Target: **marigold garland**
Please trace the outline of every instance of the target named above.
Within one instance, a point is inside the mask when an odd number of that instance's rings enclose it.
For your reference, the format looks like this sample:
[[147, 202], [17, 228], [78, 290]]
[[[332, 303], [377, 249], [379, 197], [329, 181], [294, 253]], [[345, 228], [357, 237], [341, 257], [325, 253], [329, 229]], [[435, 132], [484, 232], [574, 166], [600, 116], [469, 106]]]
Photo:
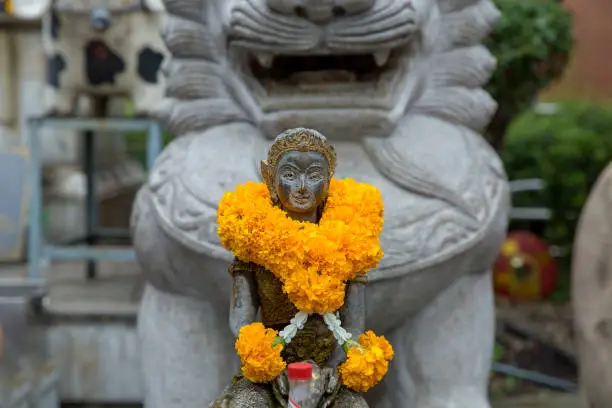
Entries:
[[262, 183], [249, 182], [224, 195], [219, 204], [217, 221], [222, 244], [239, 259], [261, 265], [273, 273], [283, 284], [283, 289], [295, 306], [301, 311], [281, 333], [264, 327], [262, 323], [253, 323], [241, 328], [235, 347], [242, 361], [242, 372], [251, 382], [269, 382], [276, 378], [286, 366], [281, 356], [284, 344], [289, 342], [304, 319], [311, 313], [326, 314], [328, 327], [347, 352], [347, 359], [339, 368], [343, 384], [356, 391], [365, 391], [380, 381], [387, 372], [389, 362], [393, 357], [393, 350], [385, 337], [377, 337], [371, 330], [359, 337], [359, 343], [353, 342], [332, 314], [344, 304], [346, 282], [375, 267], [383, 255], [379, 242], [383, 221], [383, 203], [380, 193], [375, 187], [349, 179], [341, 180], [332, 179], [325, 209], [318, 224], [294, 221], [281, 208], [273, 207], [267, 187]]
[[282, 209], [273, 206], [266, 185], [262, 183], [248, 182], [237, 187], [235, 191], [225, 193], [219, 204], [217, 219], [218, 231], [222, 245], [242, 261], [253, 262], [264, 267], [274, 274], [283, 284], [284, 290], [292, 302], [299, 310], [311, 313], [324, 313], [337, 311], [344, 303], [346, 281], [353, 279], [359, 274], [365, 273], [376, 266], [383, 255], [379, 241], [383, 223], [383, 202], [379, 191], [376, 187], [349, 179], [339, 180], [332, 178], [324, 211], [318, 224], [291, 220]]
[[284, 347], [282, 343], [274, 344], [277, 337], [278, 332], [272, 329], [265, 328], [262, 323], [257, 322], [241, 327], [237, 341], [236, 339], [235, 347], [241, 359], [242, 365], [242, 373], [248, 380], [255, 383], [268, 382], [274, 380], [282, 371], [287, 366], [282, 358], [281, 353]]
[[392, 359], [394, 355], [393, 349], [388, 341], [382, 336], [377, 336], [371, 331], [367, 331], [366, 333], [359, 336], [358, 344], [352, 344], [347, 352], [347, 358], [345, 362], [338, 367], [342, 382], [346, 387], [358, 392], [364, 392], [374, 386], [384, 377], [387, 372], [389, 363]]

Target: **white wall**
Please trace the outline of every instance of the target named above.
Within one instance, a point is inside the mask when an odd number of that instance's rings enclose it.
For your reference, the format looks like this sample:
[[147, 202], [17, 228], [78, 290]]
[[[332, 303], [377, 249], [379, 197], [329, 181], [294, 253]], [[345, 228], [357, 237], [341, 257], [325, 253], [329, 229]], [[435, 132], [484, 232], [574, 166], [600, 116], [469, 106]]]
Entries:
[[[45, 78], [46, 64], [42, 49], [41, 33], [35, 28], [15, 28], [10, 31], [0, 31], [0, 147], [17, 144], [27, 147], [27, 118], [40, 115], [43, 111], [42, 98]], [[46, 129], [42, 132], [41, 142], [44, 164], [80, 164], [80, 140], [74, 132], [57, 131]], [[125, 146], [121, 135], [106, 135], [96, 139], [97, 162], [104, 164], [113, 164], [124, 159]], [[117, 101], [111, 108], [119, 116], [123, 110], [123, 102]], [[87, 99], [81, 101], [79, 111], [87, 111]]]
[[[42, 48], [41, 33], [37, 28], [23, 28], [0, 31], [0, 151], [19, 146], [28, 147], [27, 118], [39, 116], [43, 113], [42, 97], [45, 79], [46, 63]], [[42, 150], [43, 164], [57, 169], [66, 168], [68, 174], [75, 173], [83, 185], [82, 175], [79, 174], [82, 140], [76, 133], [49, 129], [43, 129], [40, 139]], [[46, 204], [49, 221], [47, 228], [48, 237], [65, 239], [82, 235], [84, 226], [83, 219], [83, 198], [66, 197], [49, 200]], [[100, 177], [126, 162], [127, 156], [123, 136], [116, 134], [100, 134], [96, 138], [96, 162]], [[118, 116], [124, 113], [124, 103], [116, 100], [111, 106], [111, 112]], [[88, 105], [86, 98], [80, 102], [79, 110], [86, 113]], [[46, 166], [46, 175], [55, 174]], [[55, 182], [63, 185], [65, 180], [60, 179]]]

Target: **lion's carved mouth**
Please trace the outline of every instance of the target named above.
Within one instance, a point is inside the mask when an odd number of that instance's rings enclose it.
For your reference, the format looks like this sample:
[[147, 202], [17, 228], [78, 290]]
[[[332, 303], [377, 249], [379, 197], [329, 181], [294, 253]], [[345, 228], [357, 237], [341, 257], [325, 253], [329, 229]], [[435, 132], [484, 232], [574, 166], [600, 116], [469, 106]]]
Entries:
[[390, 50], [373, 54], [321, 55], [281, 55], [273, 56], [268, 54], [254, 53], [249, 55], [249, 69], [254, 79], [258, 81], [268, 93], [282, 94], [284, 90], [289, 91], [298, 87], [303, 91], [320, 91], [322, 86], [342, 87], [363, 85], [376, 86], [385, 73], [393, 69], [393, 54]]
[[291, 84], [296, 85], [303, 82], [332, 83], [340, 83], [374, 81], [378, 79], [382, 71], [386, 70], [390, 55], [389, 50], [373, 54], [333, 55], [290, 56], [286, 55], [273, 56], [265, 54], [252, 54], [249, 63], [253, 76], [261, 82], [272, 81], [279, 83]]
[[[266, 109], [285, 109], [289, 106], [328, 106], [333, 102], [339, 107], [349, 107], [364, 103], [364, 99], [371, 99], [369, 106], [388, 107], [389, 92], [400, 86], [408, 69], [405, 58], [411, 53], [409, 48], [418, 26], [416, 12], [411, 2], [404, 0], [385, 0], [367, 1], [368, 7], [317, 24], [296, 12], [278, 12], [276, 8], [268, 8], [262, 0], [240, 0], [232, 10], [229, 27], [228, 44], [236, 58], [238, 67], [255, 96]], [[301, 101], [297, 100], [296, 95], [300, 95]]]

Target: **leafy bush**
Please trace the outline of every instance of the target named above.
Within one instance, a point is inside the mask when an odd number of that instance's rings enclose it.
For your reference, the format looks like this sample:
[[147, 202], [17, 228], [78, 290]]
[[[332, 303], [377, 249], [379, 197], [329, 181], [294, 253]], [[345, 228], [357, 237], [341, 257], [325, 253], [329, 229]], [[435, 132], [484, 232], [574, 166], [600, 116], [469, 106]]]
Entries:
[[486, 44], [497, 59], [497, 68], [488, 85], [487, 89], [499, 104], [499, 108], [488, 129], [487, 136], [496, 149], [501, 147], [507, 127], [514, 117], [531, 106], [539, 92], [560, 76], [567, 64], [573, 44], [572, 28], [573, 16], [556, 0], [494, 0], [502, 15], [495, 27]]
[[[131, 132], [126, 134], [125, 133], [126, 143], [126, 147], [128, 152], [132, 159], [136, 160], [146, 167], [146, 156], [147, 132]], [[169, 132], [165, 131], [163, 133], [163, 139], [162, 143], [164, 147], [174, 138]]]
[[513, 196], [514, 204], [520, 206], [546, 206], [552, 210], [553, 217], [546, 225], [543, 232], [544, 238], [551, 243], [569, 248], [572, 244], [577, 220], [590, 190], [600, 173], [612, 159], [612, 106], [606, 106], [575, 102], [559, 104], [557, 112], [553, 115], [543, 115], [530, 111], [517, 118], [509, 128], [505, 147], [501, 154], [510, 179], [542, 178], [548, 186], [543, 192]]

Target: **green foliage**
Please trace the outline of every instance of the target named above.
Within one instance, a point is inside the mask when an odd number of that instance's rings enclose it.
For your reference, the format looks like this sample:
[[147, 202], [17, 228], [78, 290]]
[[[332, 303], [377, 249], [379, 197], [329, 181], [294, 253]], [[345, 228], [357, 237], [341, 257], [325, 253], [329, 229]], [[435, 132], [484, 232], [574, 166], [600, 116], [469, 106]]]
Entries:
[[501, 360], [503, 357], [505, 353], [504, 347], [500, 344], [497, 342], [496, 341], [494, 348], [494, 354], [493, 358], [496, 362]]
[[502, 14], [486, 44], [497, 59], [497, 68], [486, 88], [499, 103], [498, 112], [491, 124], [487, 135], [496, 148], [500, 147], [507, 126], [514, 117], [529, 107], [542, 89], [560, 76], [568, 62], [573, 43], [572, 27], [574, 18], [557, 0], [494, 0]]
[[[129, 153], [131, 157], [139, 162], [144, 166], [146, 166], [146, 154], [147, 132], [132, 132], [125, 135], [126, 141], [126, 146]], [[163, 136], [163, 143], [164, 148], [174, 137], [168, 132], [164, 131]]]
[[496, 100], [511, 104], [519, 111], [528, 107], [537, 93], [562, 74], [573, 45], [572, 26], [574, 17], [556, 0], [494, 0], [502, 14], [486, 44], [497, 59], [497, 69], [489, 84], [488, 89]]
[[547, 183], [547, 188], [542, 192], [513, 196], [514, 204], [520, 206], [544, 206], [552, 209], [553, 217], [546, 225], [543, 235], [549, 242], [569, 249], [573, 241], [577, 220], [590, 190], [600, 173], [612, 159], [612, 106], [604, 106], [585, 103], [564, 103], [559, 105], [557, 113], [553, 115], [539, 115], [532, 111], [525, 113], [514, 121], [509, 129], [505, 148], [501, 153], [510, 179], [541, 178]]

